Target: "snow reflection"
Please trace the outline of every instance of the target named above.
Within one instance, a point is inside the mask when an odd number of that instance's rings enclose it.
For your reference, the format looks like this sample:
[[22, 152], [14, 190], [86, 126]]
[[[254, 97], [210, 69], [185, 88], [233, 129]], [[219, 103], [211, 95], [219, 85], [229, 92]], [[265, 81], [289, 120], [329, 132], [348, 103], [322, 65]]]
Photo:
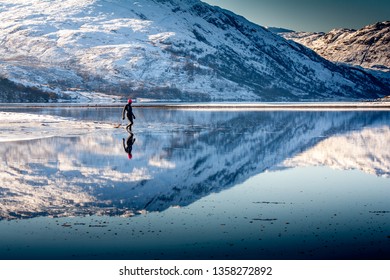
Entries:
[[[272, 171], [299, 166], [328, 166], [342, 170], [357, 169], [379, 176], [389, 177], [390, 173], [390, 153], [386, 145], [390, 142], [390, 112], [272, 112], [200, 111], [172, 110], [137, 108], [137, 122], [134, 127], [134, 135], [130, 135], [123, 129], [108, 129], [93, 131], [78, 137], [61, 137], [3, 143], [0, 147], [1, 160], [0, 217], [4, 219], [22, 218], [40, 216], [67, 216], [93, 214], [130, 216], [143, 211], [162, 211], [172, 206], [186, 206], [210, 194], [235, 186], [264, 171]], [[91, 119], [98, 112], [90, 110], [87, 118]], [[111, 109], [107, 113], [107, 119], [115, 119]], [[100, 110], [99, 115], [104, 116]]]

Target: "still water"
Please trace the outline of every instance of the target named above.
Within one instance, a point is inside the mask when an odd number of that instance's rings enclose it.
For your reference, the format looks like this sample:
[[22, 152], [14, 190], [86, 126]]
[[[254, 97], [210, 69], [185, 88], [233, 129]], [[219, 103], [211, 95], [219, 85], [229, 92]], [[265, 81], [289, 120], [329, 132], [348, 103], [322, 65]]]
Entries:
[[[390, 149], [390, 111], [352, 111], [342, 112], [173, 110], [152, 108], [134, 108], [136, 118], [132, 136], [122, 128], [88, 132], [79, 136], [50, 138], [2, 143], [0, 147], [0, 259], [390, 259]], [[30, 113], [55, 115], [83, 121], [102, 121], [114, 124], [120, 122], [121, 109], [110, 108], [88, 109], [30, 109]]]

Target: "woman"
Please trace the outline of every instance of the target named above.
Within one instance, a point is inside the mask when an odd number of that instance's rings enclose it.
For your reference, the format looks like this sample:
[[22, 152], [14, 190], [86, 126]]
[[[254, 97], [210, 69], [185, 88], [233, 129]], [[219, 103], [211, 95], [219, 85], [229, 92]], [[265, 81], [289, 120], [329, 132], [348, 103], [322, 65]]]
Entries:
[[133, 100], [129, 99], [127, 104], [124, 107], [122, 113], [122, 118], [124, 121], [125, 117], [125, 112], [127, 112], [126, 115], [129, 121], [129, 123], [126, 127], [127, 132], [132, 130], [133, 120], [133, 119], [137, 119], [136, 118], [132, 111], [132, 101]]

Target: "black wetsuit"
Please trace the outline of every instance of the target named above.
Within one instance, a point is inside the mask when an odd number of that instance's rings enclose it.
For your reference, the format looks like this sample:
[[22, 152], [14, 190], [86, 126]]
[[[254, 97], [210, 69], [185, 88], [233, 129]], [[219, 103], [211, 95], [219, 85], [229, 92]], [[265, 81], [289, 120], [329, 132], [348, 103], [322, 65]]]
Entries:
[[133, 114], [132, 109], [131, 103], [129, 103], [125, 105], [122, 112], [122, 119], [126, 118], [125, 117], [125, 112], [127, 112], [126, 114], [127, 118], [129, 121], [129, 125], [126, 127], [130, 127], [130, 131], [131, 129], [132, 124], [133, 126], [133, 117], [135, 120], [135, 115]]

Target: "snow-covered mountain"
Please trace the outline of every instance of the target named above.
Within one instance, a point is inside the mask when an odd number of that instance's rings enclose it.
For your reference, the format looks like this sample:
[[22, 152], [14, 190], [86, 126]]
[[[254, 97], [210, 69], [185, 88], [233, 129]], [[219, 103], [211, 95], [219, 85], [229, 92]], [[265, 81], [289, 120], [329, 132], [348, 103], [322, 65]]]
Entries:
[[[192, 100], [321, 100], [363, 99], [380, 97], [388, 94], [389, 87], [365, 72], [342, 65], [336, 65], [322, 58], [312, 51], [298, 44], [286, 40], [232, 12], [211, 6], [198, 0], [90, 0], [86, 1], [66, 0], [43, 1], [33, 0], [0, 0], [0, 76], [12, 81], [41, 90], [53, 92], [66, 97], [77, 97], [80, 91], [85, 98], [95, 99], [93, 92], [146, 98]], [[10, 100], [2, 96], [2, 101]]]
[[279, 34], [287, 39], [293, 40], [310, 48], [325, 58], [335, 62], [342, 62], [363, 67], [369, 69], [381, 71], [389, 73], [389, 82], [390, 80], [390, 21], [385, 21], [366, 26], [358, 30], [348, 29], [336, 29], [332, 30], [328, 33], [296, 32], [284, 32]]

